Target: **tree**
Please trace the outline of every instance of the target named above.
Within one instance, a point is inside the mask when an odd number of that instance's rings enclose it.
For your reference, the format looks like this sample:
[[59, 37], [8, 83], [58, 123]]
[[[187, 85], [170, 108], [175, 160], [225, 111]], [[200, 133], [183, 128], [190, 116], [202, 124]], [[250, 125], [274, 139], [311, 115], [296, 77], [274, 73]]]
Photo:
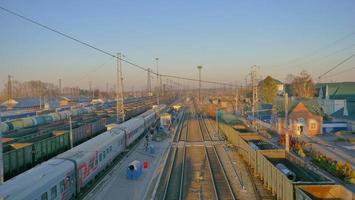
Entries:
[[284, 83], [291, 84], [295, 77], [293, 74], [288, 74], [285, 79]]
[[310, 99], [311, 98], [314, 96], [315, 88], [314, 82], [313, 81], [311, 75], [306, 72], [307, 71], [302, 71], [300, 74], [300, 75], [294, 77], [291, 83], [291, 87], [292, 95], [298, 97]]
[[261, 96], [264, 101], [264, 102], [273, 104], [275, 102], [277, 90], [277, 84], [275, 80], [272, 77], [268, 76], [260, 83], [260, 88]]

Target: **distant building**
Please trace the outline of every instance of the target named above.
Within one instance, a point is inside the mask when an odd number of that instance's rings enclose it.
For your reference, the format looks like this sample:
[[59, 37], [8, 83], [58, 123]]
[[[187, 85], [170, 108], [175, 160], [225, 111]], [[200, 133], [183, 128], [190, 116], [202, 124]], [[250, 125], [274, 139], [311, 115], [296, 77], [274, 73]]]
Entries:
[[[40, 107], [44, 107], [44, 102], [42, 101], [38, 98], [17, 98], [9, 100], [12, 102], [11, 109], [16, 110], [25, 109], [30, 110], [35, 109], [39, 109]], [[4, 108], [7, 107], [8, 101], [4, 101], [0, 106]]]
[[12, 99], [9, 99], [4, 102], [0, 104], [0, 107], [5, 108], [11, 109], [17, 105], [15, 104], [19, 104], [18, 103], [16, 100]]
[[272, 104], [260, 104], [259, 108], [258, 109], [257, 115], [258, 119], [262, 121], [267, 123], [271, 123], [273, 115], [272, 117], [272, 111], [273, 107]]
[[103, 99], [97, 98], [98, 99], [93, 99], [91, 102], [91, 104], [103, 104], [105, 101]]
[[60, 97], [59, 103], [59, 107], [62, 107], [69, 106], [71, 102], [71, 99], [67, 97]]
[[[285, 90], [285, 86], [284, 83], [281, 82], [281, 81], [274, 78], [272, 78], [275, 82], [277, 86], [277, 94], [283, 94]], [[264, 79], [259, 82], [259, 86], [264, 82], [266, 78]]]

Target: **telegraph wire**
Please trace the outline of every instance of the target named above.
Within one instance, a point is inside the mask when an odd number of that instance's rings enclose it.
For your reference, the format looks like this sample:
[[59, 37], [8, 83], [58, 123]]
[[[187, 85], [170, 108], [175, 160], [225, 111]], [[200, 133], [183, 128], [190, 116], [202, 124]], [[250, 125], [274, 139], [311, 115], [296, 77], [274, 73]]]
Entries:
[[[119, 57], [107, 51], [93, 45], [89, 43], [76, 38], [65, 33], [57, 30], [41, 23], [25, 16], [13, 11], [1, 6], [0, 5], [0, 9], [8, 13], [18, 17], [26, 21], [36, 25], [50, 31], [60, 35], [73, 41], [92, 49], [114, 58], [119, 59], [124, 62], [130, 65], [142, 70], [146, 72], [148, 72], [148, 68], [146, 68], [142, 66], [123, 58], [119, 58]], [[160, 76], [164, 77], [168, 77], [178, 79], [193, 81], [200, 81], [200, 80], [196, 79], [178, 76], [177, 75], [159, 74], [158, 73], [153, 71], [154, 70], [150, 70], [150, 73]], [[211, 81], [201, 80], [201, 82], [207, 83], [211, 83], [216, 84], [228, 86], [235, 86], [227, 83]]]

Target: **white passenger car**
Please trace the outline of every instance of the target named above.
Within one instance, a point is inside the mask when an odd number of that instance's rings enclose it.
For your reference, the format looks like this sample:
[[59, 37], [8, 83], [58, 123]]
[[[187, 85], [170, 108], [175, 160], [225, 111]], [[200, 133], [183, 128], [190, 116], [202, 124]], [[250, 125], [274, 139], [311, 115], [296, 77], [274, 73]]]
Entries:
[[69, 199], [76, 194], [75, 185], [75, 165], [72, 161], [59, 159], [52, 159], [27, 171], [22, 174], [11, 179], [5, 182], [0, 188], [0, 199], [9, 200], [15, 199], [38, 200], [54, 199], [53, 200]]
[[61, 154], [56, 157], [58, 159], [66, 159], [74, 161], [76, 163], [77, 183], [77, 191], [79, 192], [90, 180], [94, 179], [97, 174], [104, 169], [107, 165], [111, 163], [113, 159], [125, 149], [125, 136], [123, 130], [113, 129], [102, 134], [76, 147]]

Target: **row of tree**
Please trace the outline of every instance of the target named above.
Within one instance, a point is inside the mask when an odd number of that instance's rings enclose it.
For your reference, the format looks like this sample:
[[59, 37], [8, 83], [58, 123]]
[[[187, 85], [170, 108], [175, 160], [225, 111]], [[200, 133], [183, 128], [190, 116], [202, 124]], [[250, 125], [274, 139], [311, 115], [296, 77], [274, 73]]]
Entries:
[[[10, 94], [13, 99], [17, 98], [36, 97], [53, 97], [62, 95], [65, 96], [75, 96], [84, 95], [88, 96], [92, 94], [97, 95], [101, 92], [99, 90], [95, 90], [94, 93], [87, 90], [80, 89], [79, 87], [64, 87], [61, 92], [57, 85], [50, 83], [43, 82], [38, 80], [34, 80], [22, 82], [15, 80], [11, 82], [11, 87], [8, 87], [8, 83], [5, 84], [3, 89], [0, 92], [0, 103], [8, 99]], [[11, 88], [11, 92], [8, 91]]]
[[[91, 90], [82, 89], [78, 87], [65, 87], [61, 89], [55, 84], [43, 82], [39, 80], [34, 80], [22, 82], [14, 80], [11, 83], [11, 87], [8, 87], [8, 83], [5, 84], [3, 88], [0, 92], [0, 103], [5, 101], [8, 99], [10, 94], [12, 99], [21, 98], [25, 98], [29, 97], [33, 98], [46, 97], [48, 98], [60, 96], [85, 96], [95, 98], [116, 98], [116, 93], [114, 88], [108, 91], [104, 91], [97, 89]], [[126, 91], [123, 96], [146, 95], [146, 91], [136, 91], [135, 93], [131, 91]], [[11, 88], [11, 92], [9, 92], [9, 88]]]

